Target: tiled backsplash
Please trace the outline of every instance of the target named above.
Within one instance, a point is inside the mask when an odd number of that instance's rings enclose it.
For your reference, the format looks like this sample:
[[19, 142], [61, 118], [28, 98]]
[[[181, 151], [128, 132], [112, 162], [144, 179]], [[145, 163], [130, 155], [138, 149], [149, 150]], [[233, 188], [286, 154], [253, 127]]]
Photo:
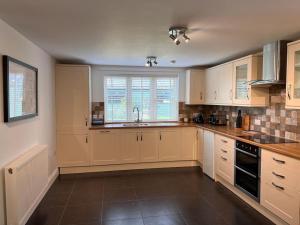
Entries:
[[[179, 103], [179, 113], [181, 118], [186, 117], [192, 118], [194, 113], [201, 113], [207, 118], [209, 114], [215, 113], [219, 115], [226, 115], [229, 120], [229, 125], [234, 127], [237, 115], [237, 111], [240, 109], [242, 111], [242, 115], [246, 113], [250, 115], [251, 119], [251, 130], [263, 132], [268, 134], [287, 138], [300, 141], [300, 110], [293, 110], [285, 109], [285, 94], [286, 92], [284, 88], [276, 87], [270, 87], [270, 106], [266, 107], [247, 107], [225, 106], [219, 106], [205, 105], [193, 106], [185, 105], [183, 101]], [[92, 102], [92, 108], [93, 114], [103, 113], [104, 109], [104, 102]]]

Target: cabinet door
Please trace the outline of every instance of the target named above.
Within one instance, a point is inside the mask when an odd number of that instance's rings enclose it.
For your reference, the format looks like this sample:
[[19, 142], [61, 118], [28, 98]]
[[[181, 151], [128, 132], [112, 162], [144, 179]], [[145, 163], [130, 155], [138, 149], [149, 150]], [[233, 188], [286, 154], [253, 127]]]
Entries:
[[235, 61], [233, 65], [233, 103], [243, 105], [249, 104], [250, 102], [250, 86], [248, 85], [250, 70], [251, 70], [249, 61], [248, 57], [244, 59], [237, 61]]
[[57, 154], [59, 167], [76, 166], [88, 166], [89, 164], [89, 150], [88, 137], [88, 133], [58, 133], [57, 136]]
[[204, 101], [204, 78], [205, 74], [203, 70], [187, 70], [186, 73], [186, 96], [185, 103], [188, 104], [202, 104]]
[[141, 131], [140, 138], [140, 158], [141, 162], [154, 162], [158, 161], [158, 148], [159, 130], [145, 129]]
[[196, 159], [196, 155], [197, 137], [197, 130], [194, 128], [182, 128], [181, 131], [182, 146], [181, 149], [180, 159], [185, 160], [194, 160]]
[[207, 70], [206, 69], [205, 82], [205, 97], [204, 95], [205, 100], [205, 104], [212, 104], [216, 103], [217, 98], [217, 94], [218, 84], [215, 82], [217, 82], [218, 72], [218, 68], [211, 68]]
[[120, 163], [120, 155], [118, 142], [119, 138], [119, 132], [114, 130], [98, 130], [96, 131], [92, 131], [91, 138], [91, 154], [92, 152], [91, 159], [92, 165], [103, 165], [116, 164]]
[[[216, 84], [217, 86], [218, 84], [217, 97], [217, 103], [227, 105], [231, 105], [232, 103], [232, 99], [233, 95], [232, 90], [232, 85], [233, 69], [233, 65], [232, 63], [228, 63], [220, 66], [219, 67], [218, 74], [218, 78]], [[222, 82], [217, 82], [220, 81]]]
[[124, 163], [135, 163], [139, 162], [140, 158], [140, 135], [139, 130], [134, 130], [129, 129], [131, 130], [125, 130], [121, 131], [121, 144], [120, 148], [121, 152], [121, 162]]
[[214, 170], [214, 133], [213, 133], [209, 131], [204, 131], [204, 135], [203, 154], [203, 172], [209, 176], [214, 179], [214, 175], [215, 171]]
[[56, 76], [55, 80], [56, 84], [56, 122], [58, 131], [64, 131], [88, 129], [89, 123], [89, 96], [90, 71], [90, 67], [86, 66], [79, 66], [61, 65], [56, 66]]
[[203, 133], [203, 129], [198, 129], [197, 132], [197, 138], [198, 136], [197, 145], [197, 155], [196, 159], [202, 164], [203, 167], [203, 149], [204, 145], [203, 147], [204, 142]]
[[300, 43], [296, 44], [293, 44], [288, 46], [288, 55], [287, 76], [287, 89], [286, 102], [287, 106], [290, 106], [296, 108], [300, 108]]
[[179, 129], [167, 129], [169, 130], [164, 130], [160, 131], [159, 144], [159, 160], [162, 161], [172, 161], [179, 160], [180, 152], [180, 147], [181, 149], [180, 142], [180, 138], [181, 140], [179, 133], [180, 135]]

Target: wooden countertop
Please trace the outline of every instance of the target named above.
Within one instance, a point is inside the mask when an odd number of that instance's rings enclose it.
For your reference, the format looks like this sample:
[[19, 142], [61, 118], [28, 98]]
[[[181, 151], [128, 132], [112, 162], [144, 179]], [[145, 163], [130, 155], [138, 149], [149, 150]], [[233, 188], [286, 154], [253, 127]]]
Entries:
[[140, 125], [136, 125], [127, 123], [109, 124], [102, 125], [98, 126], [94, 126], [90, 127], [90, 130], [105, 129], [122, 129], [127, 128], [125, 129], [148, 128], [156, 128], [179, 127], [195, 127], [205, 129], [224, 136], [245, 142], [251, 144], [261, 147], [263, 149], [269, 150], [277, 153], [292, 157], [300, 160], [300, 143], [292, 143], [270, 144], [262, 144], [251, 141], [246, 139], [240, 136], [252, 136], [251, 132], [246, 132], [241, 129], [234, 128], [227, 126], [218, 126], [206, 124], [185, 123], [175, 122], [163, 122], [159, 123], [140, 123]]

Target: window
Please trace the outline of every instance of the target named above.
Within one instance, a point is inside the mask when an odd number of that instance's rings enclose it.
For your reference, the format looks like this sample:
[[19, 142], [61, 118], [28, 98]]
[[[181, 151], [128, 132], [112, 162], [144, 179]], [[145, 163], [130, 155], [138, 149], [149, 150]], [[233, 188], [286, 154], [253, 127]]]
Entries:
[[140, 111], [140, 119], [143, 121], [178, 121], [178, 77], [176, 76], [161, 77], [155, 76], [106, 76], [104, 79], [105, 122], [133, 122], [138, 118], [137, 111], [133, 112], [133, 107], [138, 107]]

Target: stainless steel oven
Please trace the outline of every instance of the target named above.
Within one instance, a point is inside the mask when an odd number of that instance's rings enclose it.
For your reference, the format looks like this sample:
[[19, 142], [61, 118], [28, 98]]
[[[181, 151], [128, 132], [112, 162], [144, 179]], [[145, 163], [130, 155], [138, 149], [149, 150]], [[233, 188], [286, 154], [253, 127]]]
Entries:
[[235, 153], [235, 186], [253, 198], [257, 201], [259, 201], [260, 195], [260, 148], [256, 146], [243, 142], [236, 140]]

